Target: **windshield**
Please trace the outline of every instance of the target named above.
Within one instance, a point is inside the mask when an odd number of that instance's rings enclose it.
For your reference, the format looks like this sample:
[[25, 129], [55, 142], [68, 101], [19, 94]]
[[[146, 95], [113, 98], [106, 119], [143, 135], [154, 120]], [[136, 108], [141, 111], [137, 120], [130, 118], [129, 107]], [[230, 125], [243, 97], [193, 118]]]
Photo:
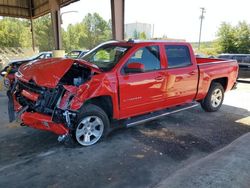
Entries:
[[94, 49], [83, 57], [82, 59], [94, 64], [98, 66], [101, 70], [106, 71], [108, 71], [112, 69], [119, 61], [128, 50], [131, 47], [127, 46], [121, 46], [113, 43], [111, 44], [106, 44]]

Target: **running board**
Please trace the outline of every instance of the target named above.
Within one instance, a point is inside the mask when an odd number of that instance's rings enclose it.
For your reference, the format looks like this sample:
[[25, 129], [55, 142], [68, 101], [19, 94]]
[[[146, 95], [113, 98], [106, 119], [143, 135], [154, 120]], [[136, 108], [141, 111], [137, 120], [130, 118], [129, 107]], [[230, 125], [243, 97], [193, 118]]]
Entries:
[[195, 107], [199, 105], [199, 103], [195, 102], [187, 104], [178, 106], [171, 108], [150, 113], [150, 114], [143, 115], [135, 117], [125, 120], [124, 125], [125, 123], [126, 127], [130, 127], [143, 123], [159, 118], [164, 116], [179, 112], [181, 111], [190, 109]]

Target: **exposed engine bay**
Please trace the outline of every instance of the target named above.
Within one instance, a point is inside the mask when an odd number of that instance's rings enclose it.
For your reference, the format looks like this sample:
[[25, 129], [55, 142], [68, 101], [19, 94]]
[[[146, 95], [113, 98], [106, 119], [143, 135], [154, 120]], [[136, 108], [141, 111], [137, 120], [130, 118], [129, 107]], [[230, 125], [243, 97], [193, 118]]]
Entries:
[[[92, 75], [91, 68], [81, 64], [77, 63], [73, 63], [69, 69], [62, 77], [59, 81], [55, 88], [48, 88], [39, 86], [31, 79], [28, 83], [20, 80], [16, 79], [15, 83], [12, 89], [14, 94], [14, 97], [17, 102], [16, 106], [12, 100], [13, 106], [13, 113], [16, 111], [20, 111], [25, 108], [25, 112], [36, 112], [51, 116], [53, 121], [59, 123], [69, 124], [69, 119], [69, 114], [66, 114], [68, 117], [65, 116], [65, 112], [69, 106], [71, 101], [76, 93], [76, 89], [81, 85], [91, 79]], [[13, 120], [13, 115], [11, 120], [11, 113], [10, 115], [10, 121]]]
[[61, 79], [59, 83], [61, 85], [71, 85], [78, 86], [82, 84], [91, 78], [91, 70], [88, 68], [84, 67], [84, 65], [81, 65], [77, 63], [74, 63], [68, 71]]

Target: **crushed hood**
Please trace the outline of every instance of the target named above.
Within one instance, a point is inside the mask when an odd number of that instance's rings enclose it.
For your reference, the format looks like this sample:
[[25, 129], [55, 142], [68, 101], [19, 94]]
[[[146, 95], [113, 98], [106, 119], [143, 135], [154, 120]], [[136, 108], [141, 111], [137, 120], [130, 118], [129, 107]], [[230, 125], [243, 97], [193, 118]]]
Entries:
[[21, 80], [25, 82], [32, 82], [40, 86], [50, 88], [55, 88], [59, 81], [70, 68], [73, 64], [73, 63], [77, 63], [82, 64], [89, 68], [95, 72], [100, 73], [101, 71], [94, 65], [82, 60], [65, 59], [61, 58], [53, 58], [49, 59], [46, 59], [40, 60], [34, 63], [28, 63], [21, 66], [16, 74], [16, 77]]

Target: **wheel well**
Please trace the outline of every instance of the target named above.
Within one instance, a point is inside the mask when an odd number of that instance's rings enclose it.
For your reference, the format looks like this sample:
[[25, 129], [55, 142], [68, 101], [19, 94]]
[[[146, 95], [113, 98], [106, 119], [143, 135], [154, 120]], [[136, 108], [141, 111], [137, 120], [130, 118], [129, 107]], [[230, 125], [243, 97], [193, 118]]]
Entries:
[[215, 79], [211, 82], [216, 82], [221, 84], [223, 87], [225, 91], [226, 91], [228, 83], [228, 78], [226, 77], [224, 77], [222, 78]]
[[85, 104], [93, 104], [103, 109], [107, 114], [110, 119], [114, 118], [113, 117], [113, 105], [112, 100], [110, 96], [100, 96], [98, 97], [92, 98], [86, 101]]

